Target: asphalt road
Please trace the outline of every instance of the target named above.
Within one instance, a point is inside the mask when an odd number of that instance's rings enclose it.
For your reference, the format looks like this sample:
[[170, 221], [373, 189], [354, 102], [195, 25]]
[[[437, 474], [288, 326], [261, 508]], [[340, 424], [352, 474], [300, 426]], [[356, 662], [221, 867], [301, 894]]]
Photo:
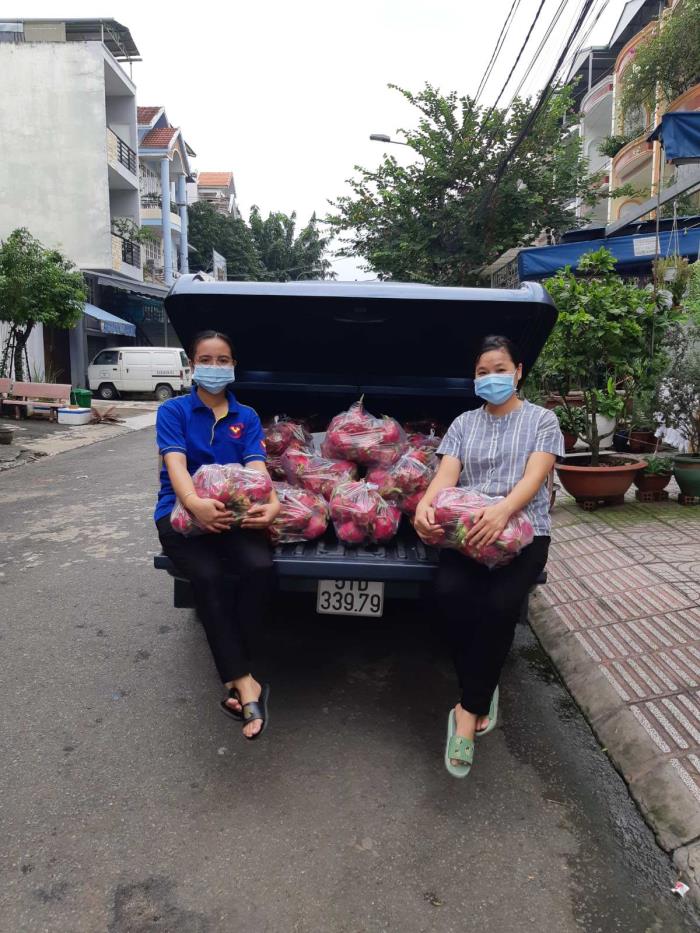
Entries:
[[0, 776], [0, 928], [3, 933], [146, 933], [223, 933], [227, 931], [326, 933], [513, 931], [668, 933], [697, 929], [689, 904], [669, 894], [675, 874], [630, 800], [626, 790], [529, 633], [522, 627], [502, 682], [503, 726], [478, 745], [476, 765], [467, 781], [452, 780], [442, 765], [446, 712], [455, 698], [452, 674], [435, 635], [431, 608], [394, 603], [385, 620], [361, 623], [317, 617], [304, 597], [282, 599], [266, 637], [261, 672], [272, 682], [271, 725], [263, 740], [248, 744], [217, 708], [221, 693], [200, 627], [189, 611], [173, 609], [170, 579], [150, 566], [157, 544], [150, 518], [157, 477], [152, 430], [143, 430], [6, 472], [0, 478], [0, 705], [2, 728]]

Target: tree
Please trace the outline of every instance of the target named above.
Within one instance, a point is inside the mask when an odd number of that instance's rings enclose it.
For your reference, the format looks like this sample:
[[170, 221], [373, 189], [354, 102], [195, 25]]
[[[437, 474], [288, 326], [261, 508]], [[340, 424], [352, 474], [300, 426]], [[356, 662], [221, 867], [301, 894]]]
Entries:
[[23, 358], [27, 341], [35, 325], [39, 323], [66, 330], [75, 326], [83, 314], [87, 293], [83, 276], [59, 251], [45, 248], [24, 228], [17, 228], [0, 246], [0, 319], [10, 324], [9, 340], [14, 342], [14, 379], [24, 381]]
[[195, 248], [190, 264], [193, 271], [211, 271], [213, 249], [225, 257], [227, 264], [227, 276], [233, 279], [258, 279], [262, 277], [264, 270], [248, 226], [243, 219], [221, 214], [210, 204], [202, 200], [188, 208], [188, 236], [190, 244]]
[[557, 390], [569, 412], [568, 394], [573, 390], [581, 390], [586, 418], [582, 438], [590, 446], [592, 466], [599, 466], [600, 440], [596, 419], [597, 414], [612, 416], [621, 413], [624, 402], [616, 390], [621, 387], [628, 397], [656, 387], [667, 360], [664, 338], [679, 314], [658, 304], [653, 293], [621, 278], [614, 270], [616, 260], [605, 247], [580, 257], [577, 277], [568, 266], [544, 283], [558, 310], [557, 322], [537, 362], [537, 369], [546, 387]]
[[400, 131], [421, 159], [405, 167], [388, 155], [374, 172], [356, 165], [359, 176], [348, 181], [353, 193], [330, 203], [335, 210], [328, 219], [343, 244], [339, 255], [360, 257], [382, 277], [456, 285], [474, 282], [480, 269], [509, 248], [530, 244], [544, 228], [567, 229], [577, 223], [567, 206], [579, 196], [589, 203], [595, 203], [594, 177], [588, 176], [578, 137], [569, 134], [564, 122], [572, 107], [571, 91], [565, 87], [554, 93], [499, 178], [506, 155], [532, 110], [530, 101], [515, 100], [510, 111], [481, 108], [470, 98], [451, 93], [444, 97], [428, 83], [418, 95], [396, 88], [419, 111], [418, 128]]
[[333, 277], [330, 261], [324, 256], [328, 246], [328, 239], [319, 233], [317, 217], [314, 213], [308, 223], [296, 235], [296, 211], [289, 215], [279, 212], [271, 212], [264, 221], [258, 207], [253, 205], [250, 216], [250, 225], [251, 233], [268, 278], [279, 281], [286, 281], [306, 277], [325, 279]]
[[696, 84], [700, 75], [700, 0], [681, 0], [673, 10], [668, 12], [656, 25], [656, 31], [649, 41], [639, 47], [632, 62], [624, 73], [621, 107], [623, 113], [642, 112], [644, 108], [653, 114], [658, 93], [664, 103], [669, 104]]

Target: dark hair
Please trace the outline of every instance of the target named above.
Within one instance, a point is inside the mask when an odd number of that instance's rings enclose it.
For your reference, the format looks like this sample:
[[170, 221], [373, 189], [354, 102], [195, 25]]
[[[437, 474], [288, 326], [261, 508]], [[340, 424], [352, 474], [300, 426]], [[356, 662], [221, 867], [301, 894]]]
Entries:
[[205, 340], [212, 339], [219, 339], [225, 342], [229, 347], [233, 359], [236, 359], [235, 349], [231, 338], [226, 334], [213, 330], [205, 330], [197, 333], [191, 341], [189, 352], [189, 359], [194, 360], [198, 345]]
[[516, 367], [523, 362], [523, 356], [519, 347], [511, 340], [505, 336], [497, 335], [489, 335], [484, 338], [481, 343], [474, 360], [474, 366], [477, 366], [482, 355], [488, 352], [497, 350], [501, 350], [507, 353]]

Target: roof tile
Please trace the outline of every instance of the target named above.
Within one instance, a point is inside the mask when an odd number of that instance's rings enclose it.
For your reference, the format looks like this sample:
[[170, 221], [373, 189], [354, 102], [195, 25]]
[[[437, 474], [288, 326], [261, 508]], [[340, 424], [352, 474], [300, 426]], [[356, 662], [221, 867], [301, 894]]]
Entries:
[[211, 187], [228, 186], [232, 183], [233, 172], [199, 172], [197, 179], [197, 185], [203, 187]]
[[139, 149], [148, 148], [168, 148], [174, 137], [180, 130], [175, 127], [159, 127], [151, 130], [144, 136], [139, 145]]
[[137, 121], [139, 125], [149, 125], [157, 114], [163, 109], [162, 106], [137, 106]]

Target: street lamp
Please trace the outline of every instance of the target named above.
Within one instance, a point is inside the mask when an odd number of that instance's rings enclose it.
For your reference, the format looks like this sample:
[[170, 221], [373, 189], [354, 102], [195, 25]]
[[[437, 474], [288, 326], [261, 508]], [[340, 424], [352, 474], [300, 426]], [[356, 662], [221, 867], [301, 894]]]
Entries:
[[381, 143], [390, 144], [401, 145], [410, 147], [410, 145], [406, 142], [396, 140], [392, 140], [390, 136], [385, 134], [371, 134], [369, 138], [372, 141], [383, 142]]

